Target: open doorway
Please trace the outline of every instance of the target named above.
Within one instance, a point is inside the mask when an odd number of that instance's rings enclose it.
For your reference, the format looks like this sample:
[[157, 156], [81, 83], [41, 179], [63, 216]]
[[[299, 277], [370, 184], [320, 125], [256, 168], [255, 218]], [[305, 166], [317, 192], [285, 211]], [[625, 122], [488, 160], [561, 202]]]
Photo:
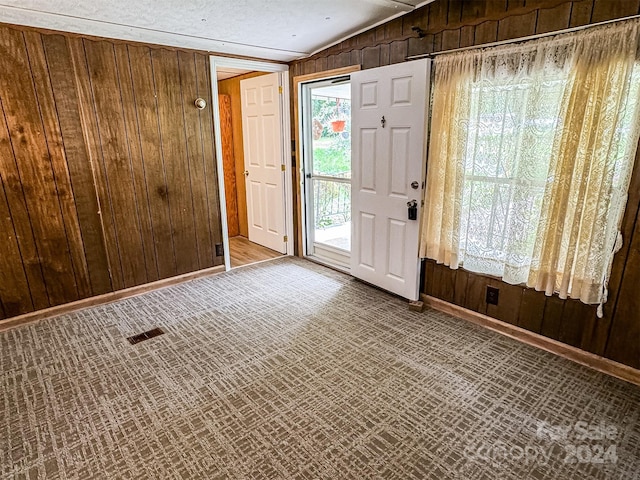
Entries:
[[301, 85], [304, 171], [305, 211], [306, 254], [322, 262], [339, 268], [348, 269], [350, 264], [351, 238], [351, 91], [349, 76], [315, 81]]
[[288, 66], [227, 58], [211, 57], [211, 64], [213, 83], [217, 159], [221, 192], [221, 212], [223, 219], [223, 231], [226, 269], [266, 260], [293, 253], [293, 245], [289, 245], [288, 238], [292, 230], [291, 179], [290, 167], [286, 161], [285, 150], [289, 137], [288, 99], [284, 91], [287, 84]]

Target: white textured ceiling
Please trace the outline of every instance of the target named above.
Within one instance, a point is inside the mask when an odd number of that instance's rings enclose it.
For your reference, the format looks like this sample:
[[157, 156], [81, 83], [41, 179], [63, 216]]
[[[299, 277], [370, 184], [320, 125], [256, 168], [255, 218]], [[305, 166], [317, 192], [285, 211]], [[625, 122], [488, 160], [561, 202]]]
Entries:
[[286, 62], [304, 57], [364, 29], [411, 10], [433, 0], [185, 0], [0, 0], [0, 22], [12, 23], [107, 37], [207, 50], [222, 53], [255, 57]]

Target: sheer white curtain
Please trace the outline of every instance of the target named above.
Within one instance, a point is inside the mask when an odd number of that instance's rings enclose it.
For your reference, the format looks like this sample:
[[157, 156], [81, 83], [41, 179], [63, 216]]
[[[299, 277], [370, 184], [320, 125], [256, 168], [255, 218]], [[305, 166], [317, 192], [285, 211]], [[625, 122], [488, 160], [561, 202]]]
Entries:
[[585, 303], [599, 303], [606, 299], [606, 281], [618, 235], [639, 134], [638, 95], [640, 80], [637, 58], [640, 24], [637, 20], [510, 46], [456, 53], [436, 58], [431, 137], [421, 247], [421, 254], [450, 266], [502, 277], [507, 283], [524, 284], [565, 297], [581, 298]]

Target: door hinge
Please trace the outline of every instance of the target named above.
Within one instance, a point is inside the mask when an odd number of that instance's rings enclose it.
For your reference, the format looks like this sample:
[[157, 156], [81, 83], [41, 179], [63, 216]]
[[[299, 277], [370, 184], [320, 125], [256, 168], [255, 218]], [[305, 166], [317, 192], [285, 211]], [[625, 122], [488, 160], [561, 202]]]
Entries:
[[283, 88], [284, 87], [280, 86], [278, 88], [279, 93], [282, 94], [283, 92]]
[[281, 171], [284, 171], [282, 172], [286, 171], [286, 166], [285, 164], [281, 164]]
[[288, 242], [288, 237], [286, 234], [283, 238], [283, 240], [285, 243]]

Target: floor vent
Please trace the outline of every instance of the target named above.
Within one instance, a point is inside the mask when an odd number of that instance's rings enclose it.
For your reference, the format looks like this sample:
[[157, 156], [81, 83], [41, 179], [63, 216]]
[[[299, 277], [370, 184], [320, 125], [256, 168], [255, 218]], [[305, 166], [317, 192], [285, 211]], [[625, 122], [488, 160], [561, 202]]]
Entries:
[[166, 333], [160, 328], [156, 328], [127, 338], [128, 341], [133, 345], [160, 335]]

